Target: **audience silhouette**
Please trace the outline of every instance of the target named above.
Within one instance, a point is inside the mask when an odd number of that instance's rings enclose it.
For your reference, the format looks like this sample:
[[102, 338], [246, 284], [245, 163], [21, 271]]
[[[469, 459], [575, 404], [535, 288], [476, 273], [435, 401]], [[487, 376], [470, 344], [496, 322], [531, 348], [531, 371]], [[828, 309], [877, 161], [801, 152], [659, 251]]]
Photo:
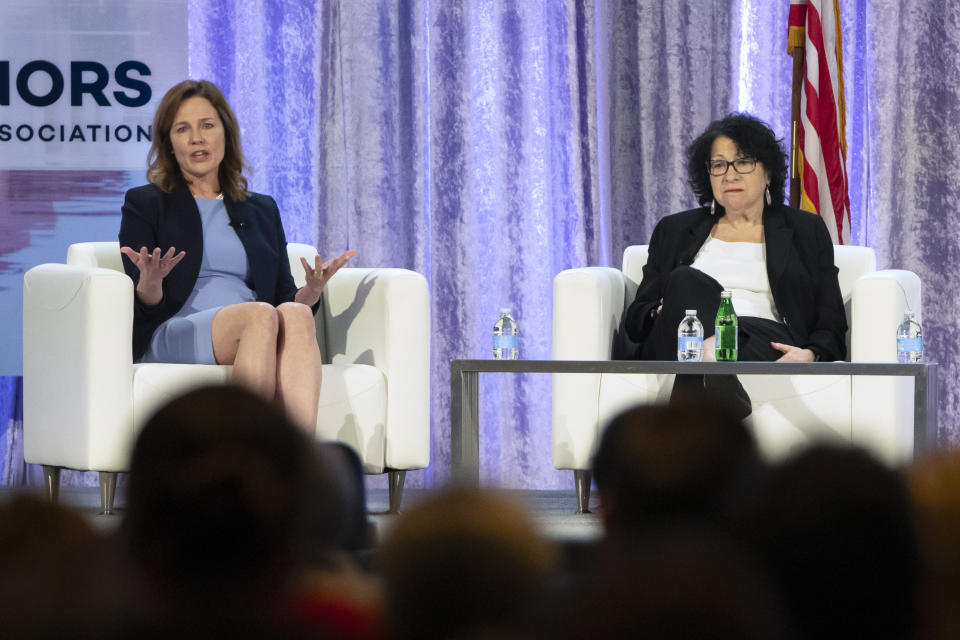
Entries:
[[116, 557], [83, 516], [71, 509], [53, 504], [39, 495], [23, 494], [0, 506], [0, 637], [43, 640], [67, 637], [117, 637], [122, 629], [120, 615], [124, 609], [124, 580]]
[[362, 463], [354, 450], [340, 443], [313, 443], [277, 407], [239, 388], [218, 386], [194, 390], [162, 407], [145, 425], [134, 447], [120, 528], [99, 530], [83, 515], [26, 493], [0, 504], [0, 622], [5, 636], [21, 638], [217, 638], [476, 639], [626, 637], [804, 640], [816, 638], [943, 639], [960, 637], [960, 452], [917, 461], [905, 472], [887, 467], [861, 449], [817, 443], [774, 463], [763, 462], [750, 429], [720, 405], [694, 396], [668, 406], [637, 406], [618, 415], [603, 432], [593, 466], [604, 534], [596, 543], [545, 540], [525, 508], [501, 491], [459, 488], [423, 493], [403, 514], [380, 520], [381, 542], [367, 514]]
[[910, 501], [902, 477], [862, 450], [844, 446], [820, 444], [801, 451], [776, 467], [758, 496], [753, 508], [741, 519], [740, 530], [769, 573], [789, 613], [791, 626], [798, 638], [841, 638], [902, 639], [912, 637], [915, 624], [919, 563], [917, 542]]
[[501, 495], [481, 490], [457, 489], [412, 508], [401, 516], [386, 536], [382, 548], [385, 619], [393, 637], [405, 639], [466, 638], [502, 638], [525, 637], [530, 634], [533, 613], [539, 611], [547, 577], [554, 567], [554, 550], [538, 533], [523, 508]]
[[918, 460], [909, 471], [908, 484], [914, 505], [921, 556], [920, 585], [918, 603], [918, 637], [939, 640], [960, 638], [960, 543], [960, 451], [950, 451]]
[[602, 435], [594, 460], [593, 473], [600, 498], [602, 516], [609, 536], [615, 538], [632, 536], [649, 527], [679, 520], [691, 520], [718, 525], [722, 523], [742, 498], [760, 482], [764, 471], [753, 436], [734, 415], [710, 405], [692, 400], [684, 404], [641, 406], [631, 408], [615, 416]]

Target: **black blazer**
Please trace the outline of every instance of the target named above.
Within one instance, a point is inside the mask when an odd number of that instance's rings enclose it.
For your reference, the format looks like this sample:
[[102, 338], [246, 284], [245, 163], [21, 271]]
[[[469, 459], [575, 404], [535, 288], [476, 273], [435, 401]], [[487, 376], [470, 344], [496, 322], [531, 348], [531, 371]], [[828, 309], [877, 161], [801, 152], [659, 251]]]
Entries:
[[[841, 360], [846, 358], [845, 338], [847, 323], [834, 260], [833, 244], [823, 220], [817, 215], [781, 205], [765, 206], [763, 217], [768, 277], [774, 302], [781, 321], [789, 330], [795, 346], [812, 349], [821, 360]], [[716, 221], [706, 206], [665, 217], [658, 222], [651, 237], [648, 258], [635, 300], [624, 315], [624, 332], [631, 341], [641, 345], [651, 329], [660, 300], [665, 294], [664, 288], [667, 276], [677, 266], [691, 264]]]
[[[186, 184], [181, 180], [169, 194], [150, 184], [131, 189], [126, 194], [122, 210], [119, 244], [138, 250], [145, 246], [149, 252], [158, 247], [165, 252], [170, 246], [186, 251], [186, 255], [163, 280], [163, 298], [157, 305], [147, 306], [134, 296], [133, 357], [137, 362], [147, 350], [152, 334], [160, 324], [177, 313], [192, 292], [200, 271], [203, 249], [203, 236], [201, 218], [197, 205]], [[286, 251], [286, 241], [277, 205], [271, 197], [253, 193], [246, 200], [237, 202], [225, 200], [227, 212], [247, 255], [251, 279], [248, 283], [255, 292], [258, 300], [275, 305], [294, 300], [297, 289], [292, 276]], [[137, 284], [140, 272], [128, 257], [123, 256], [124, 270]]]

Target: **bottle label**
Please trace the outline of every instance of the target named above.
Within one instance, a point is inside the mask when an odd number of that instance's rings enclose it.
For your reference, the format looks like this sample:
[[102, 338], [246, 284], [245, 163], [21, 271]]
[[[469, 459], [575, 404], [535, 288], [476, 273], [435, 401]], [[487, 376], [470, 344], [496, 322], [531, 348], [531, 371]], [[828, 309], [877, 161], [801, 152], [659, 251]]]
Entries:
[[922, 337], [917, 337], [915, 338], [898, 338], [898, 352], [923, 352], [923, 341]]
[[717, 348], [734, 349], [738, 348], [738, 329], [737, 325], [718, 324], [715, 328], [716, 342]]
[[678, 351], [701, 350], [702, 348], [703, 338], [695, 336], [682, 336], [678, 338], [678, 343], [677, 347]]
[[495, 335], [493, 338], [493, 349], [518, 349], [518, 335]]
[[715, 328], [715, 359], [718, 361], [738, 361], [738, 329], [736, 325], [722, 325], [718, 324]]

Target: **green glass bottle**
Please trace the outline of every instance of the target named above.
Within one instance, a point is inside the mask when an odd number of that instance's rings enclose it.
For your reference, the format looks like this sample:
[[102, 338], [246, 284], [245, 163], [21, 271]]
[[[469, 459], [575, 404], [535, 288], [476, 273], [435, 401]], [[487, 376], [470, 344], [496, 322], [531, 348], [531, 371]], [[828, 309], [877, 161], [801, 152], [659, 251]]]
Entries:
[[720, 361], [737, 361], [738, 347], [738, 319], [732, 303], [732, 292], [726, 290], [721, 293], [721, 299], [715, 322], [715, 360]]

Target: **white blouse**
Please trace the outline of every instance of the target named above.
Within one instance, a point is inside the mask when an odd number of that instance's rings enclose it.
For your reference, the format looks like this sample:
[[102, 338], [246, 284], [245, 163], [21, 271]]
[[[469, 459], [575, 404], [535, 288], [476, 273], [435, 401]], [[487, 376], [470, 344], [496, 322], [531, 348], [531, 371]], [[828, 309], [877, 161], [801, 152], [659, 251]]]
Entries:
[[695, 258], [691, 266], [715, 278], [725, 289], [732, 291], [732, 301], [737, 315], [763, 318], [779, 322], [768, 278], [765, 251], [765, 243], [731, 242], [721, 240], [708, 236]]

